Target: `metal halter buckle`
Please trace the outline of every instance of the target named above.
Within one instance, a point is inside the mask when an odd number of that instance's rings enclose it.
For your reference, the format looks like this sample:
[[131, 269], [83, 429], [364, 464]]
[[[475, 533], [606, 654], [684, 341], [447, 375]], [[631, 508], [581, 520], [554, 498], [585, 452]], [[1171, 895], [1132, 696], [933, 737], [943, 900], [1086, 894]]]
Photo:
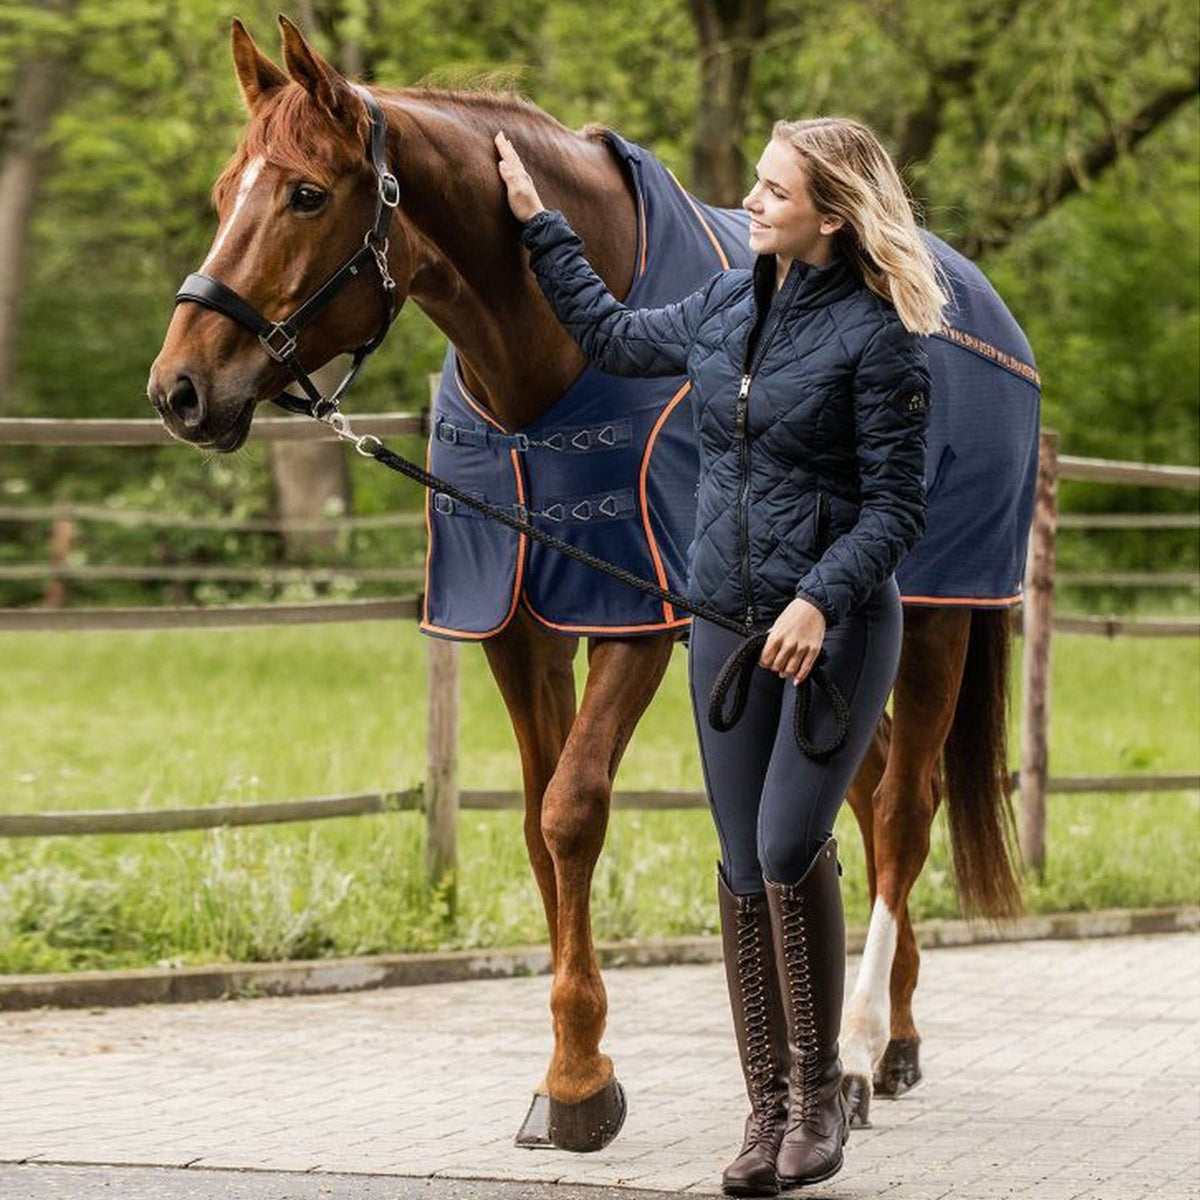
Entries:
[[[297, 342], [296, 336], [290, 333], [282, 324], [275, 323], [267, 333], [259, 336], [260, 343], [268, 355], [277, 362], [283, 363], [292, 356], [296, 348]], [[277, 335], [282, 335], [284, 340], [281, 346], [275, 346], [272, 341]]]
[[388, 171], [379, 175], [379, 196], [382, 204], [389, 209], [397, 209], [400, 199], [400, 191], [398, 181], [394, 175]]

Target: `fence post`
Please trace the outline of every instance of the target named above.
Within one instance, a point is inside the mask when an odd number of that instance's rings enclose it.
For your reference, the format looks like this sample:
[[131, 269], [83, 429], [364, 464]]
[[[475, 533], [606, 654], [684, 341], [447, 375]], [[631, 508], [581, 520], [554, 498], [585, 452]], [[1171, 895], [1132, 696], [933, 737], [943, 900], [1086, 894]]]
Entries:
[[[75, 524], [67, 507], [61, 507], [53, 520], [49, 542], [48, 553], [49, 562], [52, 568], [64, 568], [68, 563], [75, 532]], [[61, 575], [52, 574], [48, 583], [44, 599], [44, 608], [63, 608], [66, 602], [66, 581]]]
[[433, 637], [426, 639], [428, 647], [427, 757], [425, 795], [427, 823], [426, 870], [431, 887], [445, 887], [451, 914], [456, 906], [457, 828], [459, 801], [457, 780], [458, 646], [455, 642]]
[[1057, 521], [1058, 434], [1048, 431], [1040, 433], [1037, 483], [1024, 590], [1023, 635], [1023, 717], [1019, 782], [1021, 797], [1020, 845], [1025, 864], [1041, 878], [1045, 867], [1045, 801], [1048, 770], [1048, 734], [1050, 691], [1050, 658], [1055, 562], [1055, 541]]

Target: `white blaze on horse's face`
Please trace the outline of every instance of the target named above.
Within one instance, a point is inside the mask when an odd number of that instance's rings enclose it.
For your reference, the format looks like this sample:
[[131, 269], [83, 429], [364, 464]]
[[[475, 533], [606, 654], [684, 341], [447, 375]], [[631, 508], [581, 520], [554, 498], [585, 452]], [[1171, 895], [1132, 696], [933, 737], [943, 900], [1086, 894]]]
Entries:
[[222, 247], [235, 223], [248, 195], [258, 178], [265, 163], [263, 156], [258, 156], [251, 160], [244, 169], [240, 178], [233, 208], [228, 218], [219, 229], [209, 253], [200, 269], [202, 273], [206, 272]]

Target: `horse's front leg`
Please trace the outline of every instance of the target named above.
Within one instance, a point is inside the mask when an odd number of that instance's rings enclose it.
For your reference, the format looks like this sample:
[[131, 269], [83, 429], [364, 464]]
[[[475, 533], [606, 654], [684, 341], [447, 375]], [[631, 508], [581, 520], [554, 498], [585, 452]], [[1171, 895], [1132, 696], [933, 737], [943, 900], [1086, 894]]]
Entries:
[[[542, 831], [543, 798], [575, 719], [576, 693], [573, 665], [579, 639], [554, 633], [535, 620], [526, 610], [520, 608], [504, 631], [483, 643], [486, 657], [508, 710], [521, 757], [524, 797], [524, 835], [531, 867], [539, 889], [545, 911], [552, 965], [557, 962], [557, 885], [554, 865]], [[517, 1145], [528, 1148], [549, 1147], [549, 1094], [544, 1077], [534, 1091], [530, 1106], [515, 1139]]]
[[615, 773], [634, 728], [654, 694], [670, 661], [672, 635], [649, 635], [638, 639], [593, 641], [589, 647], [589, 672], [580, 708], [542, 802], [542, 830], [554, 867], [557, 892], [557, 950], [551, 997], [555, 1044], [546, 1079], [550, 1097], [550, 1135], [556, 1147], [576, 1151], [600, 1150], [615, 1137], [625, 1118], [625, 1100], [610, 1059], [599, 1051], [607, 1013], [607, 997], [594, 952], [590, 919], [590, 891], [594, 868], [604, 843]]

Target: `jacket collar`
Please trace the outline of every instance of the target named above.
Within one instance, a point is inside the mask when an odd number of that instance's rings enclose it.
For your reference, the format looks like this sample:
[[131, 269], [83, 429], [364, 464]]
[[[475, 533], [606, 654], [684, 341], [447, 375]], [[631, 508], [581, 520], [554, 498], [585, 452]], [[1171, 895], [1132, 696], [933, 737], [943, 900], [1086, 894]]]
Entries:
[[[832, 261], [824, 267], [817, 267], [800, 260], [794, 260], [785, 279], [784, 290], [790, 293], [787, 307], [805, 309], [821, 307], [851, 292], [862, 283], [852, 263], [836, 248]], [[777, 272], [777, 256], [773, 254], [758, 254], [753, 269], [753, 288], [756, 304], [760, 313], [765, 311], [775, 293], [775, 283]], [[792, 278], [794, 273], [798, 273], [798, 280]]]

